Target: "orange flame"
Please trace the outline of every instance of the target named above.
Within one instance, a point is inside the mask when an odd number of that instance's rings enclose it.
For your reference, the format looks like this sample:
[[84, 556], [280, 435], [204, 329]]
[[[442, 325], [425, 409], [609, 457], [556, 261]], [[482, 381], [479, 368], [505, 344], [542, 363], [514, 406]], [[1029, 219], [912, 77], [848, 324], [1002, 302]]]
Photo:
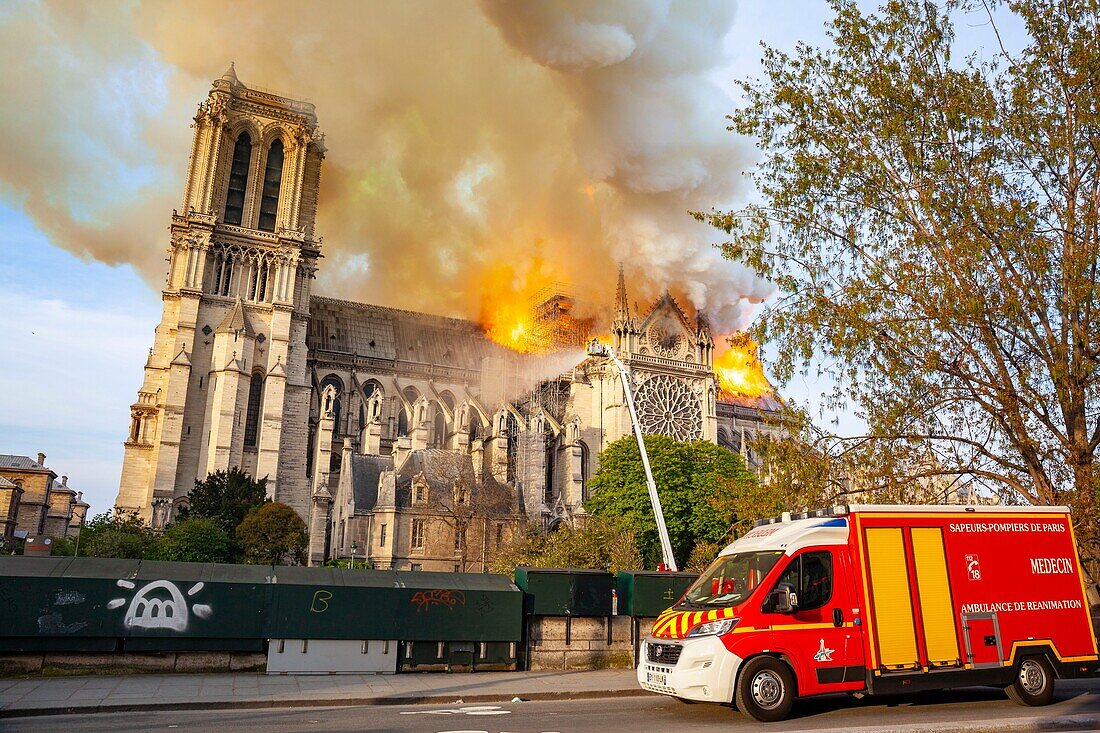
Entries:
[[728, 337], [729, 348], [716, 356], [714, 362], [716, 375], [724, 398], [739, 397], [760, 397], [774, 393], [773, 389], [764, 374], [762, 366], [758, 358], [759, 345], [745, 333], [738, 333]]
[[507, 265], [497, 265], [488, 271], [481, 281], [480, 322], [489, 338], [501, 345], [520, 353], [527, 353], [538, 350], [539, 345], [534, 342], [534, 319], [530, 300], [540, 289], [551, 282], [551, 278], [544, 276], [537, 268], [522, 275]]

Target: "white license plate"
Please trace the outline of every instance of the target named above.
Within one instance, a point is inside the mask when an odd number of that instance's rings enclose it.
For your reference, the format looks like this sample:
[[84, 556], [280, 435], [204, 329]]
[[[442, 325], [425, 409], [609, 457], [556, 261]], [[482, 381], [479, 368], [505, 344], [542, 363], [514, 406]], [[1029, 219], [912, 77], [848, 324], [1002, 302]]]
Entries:
[[646, 682], [652, 684], [662, 686], [667, 686], [667, 679], [665, 674], [661, 674], [650, 672], [646, 672]]

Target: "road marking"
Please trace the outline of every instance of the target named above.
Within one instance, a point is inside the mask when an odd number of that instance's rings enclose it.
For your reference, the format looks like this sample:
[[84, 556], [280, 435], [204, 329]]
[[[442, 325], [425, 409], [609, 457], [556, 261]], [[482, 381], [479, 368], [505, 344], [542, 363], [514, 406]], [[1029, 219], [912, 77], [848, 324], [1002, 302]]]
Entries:
[[510, 710], [503, 709], [498, 706], [468, 706], [455, 709], [447, 709], [423, 711], [401, 711], [400, 714], [405, 715], [419, 714], [436, 715], [462, 715], [479, 716], [500, 715], [511, 714]]

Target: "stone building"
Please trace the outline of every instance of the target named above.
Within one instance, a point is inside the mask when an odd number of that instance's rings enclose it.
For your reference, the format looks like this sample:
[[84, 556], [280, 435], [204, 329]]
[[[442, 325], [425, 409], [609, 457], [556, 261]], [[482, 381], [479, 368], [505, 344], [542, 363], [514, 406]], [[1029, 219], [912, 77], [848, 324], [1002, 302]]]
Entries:
[[[631, 431], [620, 375], [605, 357], [578, 357], [563, 373], [544, 353], [580, 342], [590, 324], [572, 319], [570, 298], [551, 292], [535, 313], [539, 327], [563, 341], [523, 355], [492, 342], [476, 322], [312, 295], [311, 288], [321, 248], [313, 229], [324, 146], [312, 105], [243, 86], [231, 66], [199, 107], [183, 206], [173, 217], [164, 307], [132, 416], [117, 506], [135, 509], [156, 527], [163, 526], [186, 501], [195, 480], [234, 465], [267, 480], [271, 497], [294, 507], [309, 524], [311, 563], [334, 557], [366, 559], [379, 566], [431, 570], [480, 569], [493, 548], [517, 531], [522, 517], [545, 527], [581, 514], [598, 452]], [[722, 396], [714, 374], [714, 339], [703, 317], [690, 318], [667, 292], [642, 314], [631, 312], [621, 271], [612, 310], [611, 343], [629, 369], [644, 431], [713, 442], [744, 452], [746, 431], [761, 430], [763, 416], [779, 406], [772, 398], [749, 400]]]
[[324, 144], [312, 105], [243, 86], [231, 67], [214, 85], [194, 119], [194, 135], [181, 209], [172, 214], [162, 321], [157, 328], [137, 401], [133, 404], [117, 505], [137, 510], [155, 526], [162, 526], [186, 500], [195, 480], [219, 469], [238, 466], [256, 476], [267, 476], [273, 496], [306, 515], [309, 509], [309, 479], [306, 468], [311, 383], [306, 371], [305, 336], [309, 321], [310, 289], [320, 250], [313, 229]]
[[0, 536], [3, 547], [11, 547], [15, 540], [41, 536], [54, 538], [75, 537], [79, 534], [90, 505], [83, 501], [83, 493], [68, 486], [68, 476], [61, 476], [59, 481], [56, 473], [45, 465], [46, 455], [39, 453], [36, 458], [6, 454], [0, 455]]

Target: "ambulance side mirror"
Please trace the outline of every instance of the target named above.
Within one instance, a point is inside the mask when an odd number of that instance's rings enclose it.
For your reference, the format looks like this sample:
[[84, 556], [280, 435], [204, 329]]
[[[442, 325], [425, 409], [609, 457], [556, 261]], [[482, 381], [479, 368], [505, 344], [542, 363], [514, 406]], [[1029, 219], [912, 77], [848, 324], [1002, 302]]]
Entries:
[[798, 608], [798, 601], [797, 596], [792, 585], [787, 583], [780, 583], [766, 598], [762, 608], [762, 612], [769, 613], [783, 613], [781, 614], [793, 613]]

